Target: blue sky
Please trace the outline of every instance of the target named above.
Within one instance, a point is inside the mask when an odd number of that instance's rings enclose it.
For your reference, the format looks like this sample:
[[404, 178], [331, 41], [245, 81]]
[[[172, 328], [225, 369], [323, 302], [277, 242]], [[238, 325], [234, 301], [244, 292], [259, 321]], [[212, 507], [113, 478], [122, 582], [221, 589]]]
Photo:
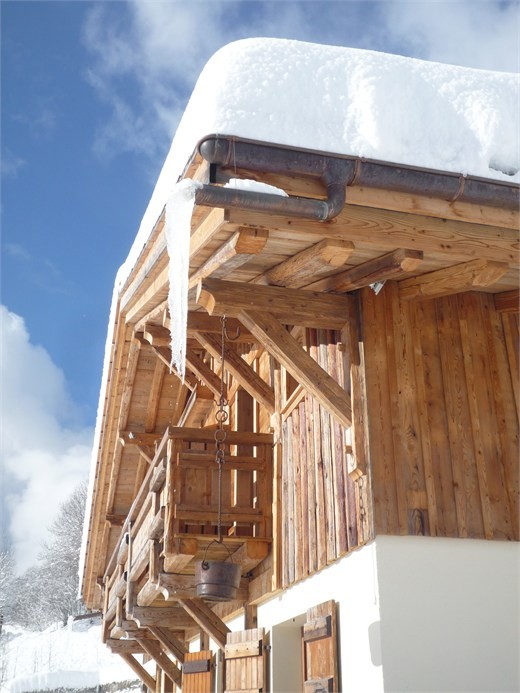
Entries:
[[[373, 49], [478, 68], [513, 71], [519, 70], [519, 3], [485, 0], [386, 2], [310, 1], [278, 2], [173, 0], [168, 2], [1, 1], [1, 111], [2, 176], [1, 181], [1, 323], [3, 348], [0, 356], [3, 506], [3, 541], [12, 541], [22, 568], [38, 553], [35, 548], [59, 503], [88, 472], [91, 439], [96, 413], [110, 301], [115, 273], [128, 252], [177, 125], [198, 74], [209, 57], [223, 44], [247, 36], [274, 36]], [[37, 528], [31, 519], [37, 507], [43, 518]]]

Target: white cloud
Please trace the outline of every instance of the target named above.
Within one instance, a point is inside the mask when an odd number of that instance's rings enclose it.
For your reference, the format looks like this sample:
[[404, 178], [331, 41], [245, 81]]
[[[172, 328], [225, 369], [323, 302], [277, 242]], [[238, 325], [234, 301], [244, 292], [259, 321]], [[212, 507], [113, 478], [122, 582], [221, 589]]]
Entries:
[[410, 52], [421, 58], [475, 68], [515, 72], [520, 69], [520, 4], [516, 2], [507, 2], [491, 0], [394, 0], [381, 4], [382, 18], [387, 24], [391, 36], [402, 41]]
[[80, 481], [87, 477], [90, 459], [92, 431], [77, 425], [77, 410], [67, 393], [63, 372], [54, 364], [49, 355], [42, 347], [32, 344], [22, 318], [0, 305], [1, 350], [0, 355], [0, 456], [2, 468], [2, 500], [8, 525], [6, 534], [10, 537], [18, 570], [22, 571], [37, 560], [40, 544], [61, 503], [65, 501]]

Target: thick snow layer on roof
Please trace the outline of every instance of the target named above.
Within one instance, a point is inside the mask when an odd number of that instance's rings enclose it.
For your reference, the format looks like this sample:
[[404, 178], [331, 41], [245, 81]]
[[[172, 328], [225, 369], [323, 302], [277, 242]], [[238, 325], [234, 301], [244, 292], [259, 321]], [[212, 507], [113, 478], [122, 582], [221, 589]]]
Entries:
[[[198, 80], [179, 126], [139, 232], [134, 251], [142, 247], [199, 140], [210, 134], [230, 135], [272, 143], [373, 159], [512, 182], [520, 179], [520, 75], [479, 70], [419, 60], [373, 51], [315, 44], [291, 40], [258, 38], [241, 40], [223, 47], [208, 61]], [[129, 272], [135, 258], [132, 252], [125, 271]]]
[[90, 491], [93, 485], [105, 388], [107, 379], [118, 290], [132, 269], [199, 140], [210, 134], [229, 135], [277, 144], [356, 156], [512, 182], [520, 181], [520, 75], [470, 69], [363, 50], [314, 44], [290, 40], [257, 38], [234, 42], [224, 47], [213, 56], [202, 71], [181, 121], [130, 253], [116, 280], [107, 343], [106, 357], [96, 431]]

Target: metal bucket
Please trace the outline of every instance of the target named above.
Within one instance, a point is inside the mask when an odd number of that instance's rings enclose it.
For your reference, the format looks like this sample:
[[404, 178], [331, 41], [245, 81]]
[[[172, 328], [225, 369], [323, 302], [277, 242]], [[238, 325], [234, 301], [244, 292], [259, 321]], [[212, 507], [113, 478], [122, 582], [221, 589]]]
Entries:
[[210, 561], [203, 561], [196, 564], [196, 580], [197, 596], [205, 598], [212, 601], [227, 601], [235, 599], [237, 590], [240, 584], [241, 574], [240, 565], [232, 562]]

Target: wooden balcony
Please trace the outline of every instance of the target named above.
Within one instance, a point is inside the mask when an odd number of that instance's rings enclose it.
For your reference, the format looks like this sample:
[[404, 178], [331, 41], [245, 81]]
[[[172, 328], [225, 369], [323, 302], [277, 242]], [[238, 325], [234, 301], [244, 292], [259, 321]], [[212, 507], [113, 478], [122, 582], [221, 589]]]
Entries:
[[[221, 542], [217, 542], [218, 534], [218, 465], [215, 460], [216, 448], [214, 429], [176, 428], [169, 427], [160, 441], [145, 478], [124, 522], [121, 533], [104, 575], [104, 638], [111, 639], [134, 633], [144, 626], [168, 624], [170, 630], [183, 632], [186, 637], [198, 624], [179, 603], [196, 597], [195, 566], [201, 560], [232, 561], [240, 565], [242, 578], [236, 599], [247, 601], [249, 574], [268, 554], [272, 535], [272, 435], [246, 432], [226, 431], [224, 464], [222, 469]], [[142, 444], [150, 434], [136, 435], [126, 437], [125, 444]]]

